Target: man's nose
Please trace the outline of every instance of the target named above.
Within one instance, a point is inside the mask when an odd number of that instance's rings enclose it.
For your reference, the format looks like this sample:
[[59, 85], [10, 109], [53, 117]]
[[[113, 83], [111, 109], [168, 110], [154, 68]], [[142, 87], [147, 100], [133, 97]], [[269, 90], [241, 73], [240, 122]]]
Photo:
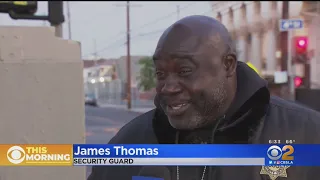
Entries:
[[170, 79], [172, 80], [169, 80], [166, 82], [165, 83], [161, 90], [161, 93], [165, 95], [170, 95], [178, 93], [182, 91], [182, 89], [178, 82], [179, 81], [174, 80]]

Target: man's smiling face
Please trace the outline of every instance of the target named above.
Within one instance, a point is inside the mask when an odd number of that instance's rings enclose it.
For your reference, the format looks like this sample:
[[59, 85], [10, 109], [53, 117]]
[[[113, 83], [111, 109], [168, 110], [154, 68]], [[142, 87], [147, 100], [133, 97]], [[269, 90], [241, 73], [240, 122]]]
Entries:
[[205, 126], [224, 113], [227, 96], [227, 76], [223, 61], [223, 52], [225, 48], [219, 33], [203, 34], [183, 24], [176, 23], [165, 31], [158, 43], [154, 56], [154, 62], [156, 69], [157, 84], [156, 88], [161, 107], [168, 117], [170, 123], [174, 128], [181, 129], [193, 129]]

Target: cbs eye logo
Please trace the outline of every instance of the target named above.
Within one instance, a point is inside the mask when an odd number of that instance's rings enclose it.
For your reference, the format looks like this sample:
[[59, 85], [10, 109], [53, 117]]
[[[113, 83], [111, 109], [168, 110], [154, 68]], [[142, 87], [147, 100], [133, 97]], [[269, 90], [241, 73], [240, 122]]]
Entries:
[[25, 157], [25, 153], [24, 149], [19, 146], [12, 146], [12, 147], [8, 149], [7, 153], [7, 157], [8, 161], [14, 164], [19, 164], [24, 161]]
[[272, 160], [294, 160], [294, 156], [292, 155], [294, 152], [294, 148], [290, 145], [284, 145], [282, 149], [278, 146], [276, 145], [272, 145], [274, 146], [269, 147], [267, 151], [267, 156]]

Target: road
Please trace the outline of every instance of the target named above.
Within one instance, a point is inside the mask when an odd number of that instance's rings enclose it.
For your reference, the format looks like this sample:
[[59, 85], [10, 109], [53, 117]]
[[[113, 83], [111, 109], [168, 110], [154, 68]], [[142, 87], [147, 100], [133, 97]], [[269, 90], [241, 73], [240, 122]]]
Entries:
[[[122, 126], [134, 118], [141, 114], [141, 113], [127, 111], [123, 109], [105, 108], [94, 107], [86, 106], [85, 110], [86, 118], [86, 143], [89, 144], [105, 144], [109, 142], [109, 141]], [[87, 167], [87, 177], [91, 171], [91, 167]]]

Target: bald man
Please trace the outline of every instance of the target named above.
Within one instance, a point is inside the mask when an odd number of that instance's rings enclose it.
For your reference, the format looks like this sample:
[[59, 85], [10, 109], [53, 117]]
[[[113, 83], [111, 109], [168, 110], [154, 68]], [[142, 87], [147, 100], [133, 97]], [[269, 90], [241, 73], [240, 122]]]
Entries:
[[[158, 42], [153, 58], [156, 69], [157, 87], [156, 85], [157, 94], [155, 102], [157, 108], [136, 118], [122, 128], [109, 144], [202, 144], [206, 143], [223, 144], [257, 144], [280, 143], [285, 144], [289, 140], [296, 143], [307, 143], [312, 144], [319, 143], [320, 117], [319, 113], [291, 102], [275, 97], [270, 97], [266, 82], [253, 70], [244, 63], [237, 61], [235, 48], [227, 30], [221, 23], [212, 18], [204, 16], [189, 16], [176, 22], [165, 31]], [[310, 180], [320, 176], [320, 169], [315, 167], [186, 167], [169, 167], [171, 180], [265, 180], [269, 179], [304, 180]], [[88, 180], [131, 180], [132, 176], [138, 175], [142, 167], [94, 167]]]

